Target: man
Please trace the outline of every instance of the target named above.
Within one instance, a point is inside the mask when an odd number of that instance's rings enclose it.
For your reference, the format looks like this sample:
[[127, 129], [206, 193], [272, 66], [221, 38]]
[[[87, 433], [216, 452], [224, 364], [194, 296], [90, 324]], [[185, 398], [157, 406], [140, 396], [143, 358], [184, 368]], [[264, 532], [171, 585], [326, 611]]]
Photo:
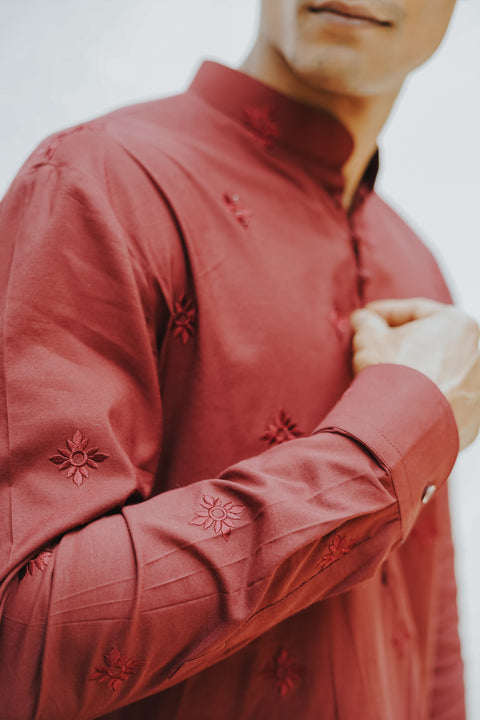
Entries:
[[475, 439], [480, 419], [478, 327], [454, 307], [434, 259], [409, 229], [374, 193], [377, 137], [406, 75], [434, 51], [448, 24], [455, 0], [398, 0], [331, 3], [263, 0], [259, 37], [241, 72], [206, 62], [184, 95], [122, 110], [49, 139], [26, 162], [0, 208], [3, 335], [2, 518], [1, 719], [161, 718], [459, 720], [465, 716], [446, 481], [459, 449]]

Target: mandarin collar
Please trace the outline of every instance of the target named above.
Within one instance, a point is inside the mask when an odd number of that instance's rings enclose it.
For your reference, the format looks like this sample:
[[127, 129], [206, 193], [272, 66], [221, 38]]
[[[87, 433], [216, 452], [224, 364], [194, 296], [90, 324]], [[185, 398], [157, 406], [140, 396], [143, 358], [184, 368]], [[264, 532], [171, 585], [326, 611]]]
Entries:
[[[256, 136], [268, 151], [274, 153], [277, 147], [297, 154], [300, 164], [338, 192], [343, 188], [342, 167], [352, 153], [354, 142], [350, 133], [338, 119], [321, 109], [301, 103], [283, 94], [262, 82], [242, 72], [212, 61], [203, 61], [188, 90], [222, 113], [228, 116]], [[378, 149], [373, 156], [360, 184], [359, 191], [362, 197], [373, 189], [378, 170]]]

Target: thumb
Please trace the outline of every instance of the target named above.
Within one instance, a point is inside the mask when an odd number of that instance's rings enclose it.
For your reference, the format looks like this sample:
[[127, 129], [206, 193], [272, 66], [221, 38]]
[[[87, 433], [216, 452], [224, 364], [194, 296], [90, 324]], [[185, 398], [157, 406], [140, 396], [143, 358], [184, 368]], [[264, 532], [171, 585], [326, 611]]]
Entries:
[[351, 325], [355, 333], [366, 332], [376, 334], [382, 334], [389, 330], [389, 326], [385, 319], [375, 312], [365, 309], [361, 309], [353, 312], [350, 317]]

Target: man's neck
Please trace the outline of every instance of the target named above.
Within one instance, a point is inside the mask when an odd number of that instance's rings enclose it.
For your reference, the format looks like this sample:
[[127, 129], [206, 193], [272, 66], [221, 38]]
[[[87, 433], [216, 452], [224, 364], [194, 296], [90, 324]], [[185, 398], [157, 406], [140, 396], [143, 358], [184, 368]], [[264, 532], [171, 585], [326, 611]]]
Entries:
[[354, 141], [354, 148], [350, 157], [343, 167], [344, 184], [343, 205], [346, 211], [350, 209], [356, 191], [363, 175], [376, 148], [378, 136], [388, 117], [398, 93], [360, 98], [329, 92], [313, 87], [297, 77], [279, 53], [260, 37], [250, 54], [239, 69], [243, 72], [263, 82], [293, 99], [324, 110], [337, 118], [350, 132]]

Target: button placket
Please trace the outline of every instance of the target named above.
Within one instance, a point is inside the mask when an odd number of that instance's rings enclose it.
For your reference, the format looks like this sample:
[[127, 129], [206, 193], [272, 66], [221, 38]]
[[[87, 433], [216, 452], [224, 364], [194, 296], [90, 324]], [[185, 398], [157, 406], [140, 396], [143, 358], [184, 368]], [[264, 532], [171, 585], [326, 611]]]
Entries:
[[357, 292], [358, 306], [361, 307], [365, 305], [365, 292], [366, 286], [371, 278], [371, 274], [365, 265], [364, 258], [364, 251], [365, 243], [361, 220], [359, 216], [360, 211], [369, 194], [369, 190], [364, 181], [358, 188], [355, 196], [354, 196], [350, 210], [347, 215], [351, 244], [355, 260], [357, 280]]
[[359, 302], [359, 306], [363, 306], [365, 303], [365, 287], [370, 278], [370, 274], [363, 265], [362, 260], [362, 243], [360, 237], [357, 232], [353, 227], [352, 222], [350, 222], [351, 242], [355, 260], [357, 284], [357, 297]]

